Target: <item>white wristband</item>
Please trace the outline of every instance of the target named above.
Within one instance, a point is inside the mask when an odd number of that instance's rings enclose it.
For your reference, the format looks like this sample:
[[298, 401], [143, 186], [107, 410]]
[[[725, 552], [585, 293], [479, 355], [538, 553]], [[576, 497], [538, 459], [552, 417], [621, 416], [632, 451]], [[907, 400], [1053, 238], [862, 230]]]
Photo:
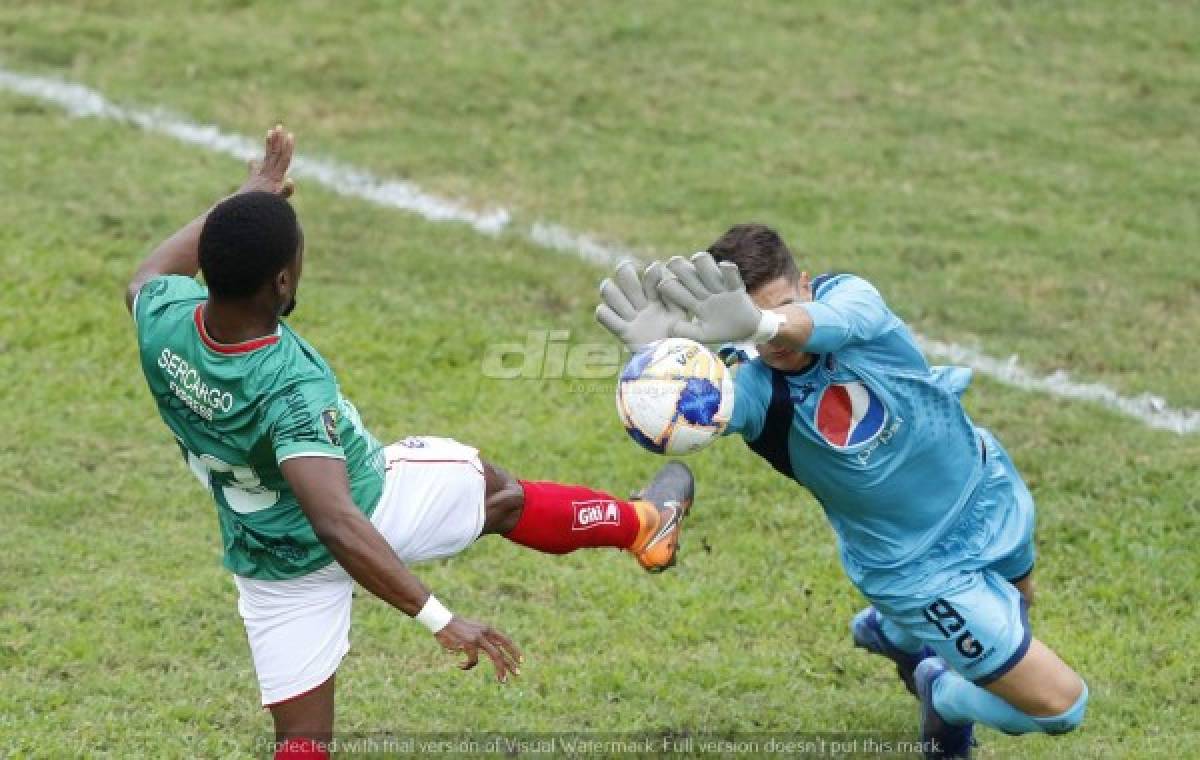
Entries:
[[761, 310], [761, 319], [758, 327], [751, 339], [754, 343], [759, 344], [767, 343], [776, 336], [782, 325], [786, 322], [786, 318], [779, 313], [768, 310]]
[[428, 628], [430, 632], [435, 634], [441, 631], [452, 619], [453, 615], [434, 595], [430, 594], [422, 608], [413, 619]]

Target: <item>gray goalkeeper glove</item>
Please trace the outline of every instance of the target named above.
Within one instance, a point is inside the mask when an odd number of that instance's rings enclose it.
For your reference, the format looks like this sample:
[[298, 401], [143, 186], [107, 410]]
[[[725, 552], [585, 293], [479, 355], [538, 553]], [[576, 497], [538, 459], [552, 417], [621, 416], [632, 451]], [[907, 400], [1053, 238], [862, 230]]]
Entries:
[[766, 343], [775, 337], [786, 318], [775, 312], [759, 309], [747, 292], [736, 265], [731, 262], [716, 263], [709, 252], [700, 252], [687, 259], [675, 256], [666, 264], [670, 274], [657, 286], [663, 300], [684, 310], [693, 317], [691, 321], [678, 321], [672, 329], [670, 335], [707, 343], [735, 342], [749, 340], [757, 344]]
[[612, 279], [605, 279], [600, 286], [602, 302], [595, 311], [597, 321], [633, 351], [655, 341], [670, 337], [672, 328], [687, 317], [681, 308], [662, 299], [658, 286], [664, 276], [662, 265], [658, 262], [651, 263], [640, 277], [632, 261], [624, 261], [619, 264]]

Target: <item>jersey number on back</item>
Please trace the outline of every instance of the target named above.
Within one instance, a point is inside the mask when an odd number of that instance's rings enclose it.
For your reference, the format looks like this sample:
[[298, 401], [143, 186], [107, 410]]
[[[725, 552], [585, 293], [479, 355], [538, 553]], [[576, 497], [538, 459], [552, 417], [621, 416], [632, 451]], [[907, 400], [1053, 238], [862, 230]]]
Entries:
[[188, 466], [205, 487], [214, 491], [220, 489], [226, 504], [235, 512], [242, 514], [257, 512], [274, 506], [279, 498], [279, 492], [265, 488], [252, 468], [232, 465], [208, 454], [197, 455], [189, 450], [187, 454]]

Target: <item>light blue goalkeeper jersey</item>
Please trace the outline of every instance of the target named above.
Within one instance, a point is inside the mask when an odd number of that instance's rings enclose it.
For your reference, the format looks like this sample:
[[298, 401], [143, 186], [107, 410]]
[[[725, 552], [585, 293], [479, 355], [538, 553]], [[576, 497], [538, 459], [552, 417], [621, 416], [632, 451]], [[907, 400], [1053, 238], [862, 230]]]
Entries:
[[874, 286], [857, 276], [842, 274], [822, 276], [813, 281], [813, 301], [804, 305], [816, 326], [805, 350], [816, 357], [806, 370], [790, 373], [773, 370], [760, 359], [745, 357], [737, 371], [735, 408], [726, 433], [740, 433], [752, 449], [783, 474], [810, 489], [823, 508], [838, 537], [844, 566], [856, 585], [865, 572], [906, 566], [954, 527], [981, 479], [985, 452], [980, 435], [958, 399], [972, 378], [969, 369], [930, 367], [906, 325], [890, 311]]

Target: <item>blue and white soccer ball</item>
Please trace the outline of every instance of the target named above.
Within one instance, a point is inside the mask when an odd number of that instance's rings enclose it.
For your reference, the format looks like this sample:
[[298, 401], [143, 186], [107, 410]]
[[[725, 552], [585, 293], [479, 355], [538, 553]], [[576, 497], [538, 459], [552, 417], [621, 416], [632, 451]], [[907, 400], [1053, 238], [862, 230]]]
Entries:
[[661, 454], [687, 454], [701, 449], [718, 436], [728, 423], [733, 410], [734, 390], [732, 374], [712, 352], [695, 341], [679, 338], [669, 338], [649, 344], [634, 354], [620, 375], [616, 393], [616, 405], [621, 420], [631, 438], [649, 451]]

